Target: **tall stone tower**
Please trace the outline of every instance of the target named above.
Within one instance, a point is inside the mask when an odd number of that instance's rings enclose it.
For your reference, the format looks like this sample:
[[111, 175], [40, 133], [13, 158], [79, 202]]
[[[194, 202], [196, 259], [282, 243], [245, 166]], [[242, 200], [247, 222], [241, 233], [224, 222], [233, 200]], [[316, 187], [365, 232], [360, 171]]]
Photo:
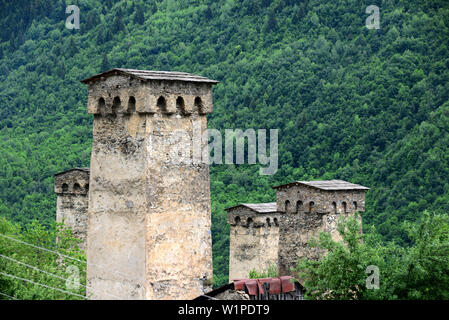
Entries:
[[82, 241], [80, 244], [80, 248], [84, 250], [86, 249], [88, 217], [87, 213], [88, 209], [89, 173], [89, 168], [76, 168], [55, 174], [55, 180], [54, 189], [57, 195], [56, 218], [57, 222], [64, 222], [65, 225], [71, 228], [74, 236]]
[[279, 233], [279, 216], [275, 202], [271, 203], [247, 204], [242, 204], [226, 209], [228, 212], [228, 222], [230, 225], [230, 244], [229, 281], [231, 282], [236, 279], [248, 278], [251, 270], [255, 269], [258, 273], [265, 272], [272, 266], [277, 269]]
[[[87, 285], [93, 289], [89, 293], [92, 299], [110, 299], [110, 293], [125, 299], [192, 299], [204, 293], [212, 276], [212, 266], [209, 169], [207, 159], [195, 161], [196, 150], [190, 146], [200, 143], [201, 148], [207, 148], [207, 139], [198, 139], [207, 128], [207, 114], [212, 112], [212, 87], [217, 81], [182, 72], [163, 72], [123, 69], [113, 69], [82, 81], [89, 85], [88, 112], [94, 115], [89, 197], [89, 216], [87, 254]], [[178, 159], [180, 146], [189, 147], [186, 162]], [[179, 139], [179, 130], [187, 134], [187, 141]]]
[[292, 275], [291, 269], [296, 267], [297, 260], [303, 257], [310, 259], [318, 259], [323, 253], [307, 244], [313, 238], [317, 238], [320, 232], [329, 232], [335, 241], [342, 241], [337, 229], [339, 218], [353, 215], [356, 211], [365, 212], [365, 193], [369, 188], [341, 180], [325, 180], [323, 181], [298, 181], [274, 187], [277, 193], [277, 210], [281, 212], [279, 244], [279, 275]]

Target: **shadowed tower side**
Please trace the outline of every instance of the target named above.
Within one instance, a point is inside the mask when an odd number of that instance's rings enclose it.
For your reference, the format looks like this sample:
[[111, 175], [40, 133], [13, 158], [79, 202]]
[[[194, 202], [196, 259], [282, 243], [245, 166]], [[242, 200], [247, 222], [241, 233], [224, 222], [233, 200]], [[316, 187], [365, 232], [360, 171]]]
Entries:
[[266, 272], [273, 267], [277, 269], [278, 262], [279, 218], [276, 203], [270, 203], [248, 204], [242, 204], [226, 209], [228, 213], [228, 222], [230, 225], [229, 281], [231, 282], [236, 279], [248, 278], [250, 271], [254, 270], [259, 273]]
[[[89, 199], [89, 216], [87, 258], [87, 282], [97, 292], [107, 292], [126, 299], [192, 299], [204, 293], [212, 276], [212, 257], [210, 223], [210, 190], [208, 161], [192, 161], [189, 156], [196, 152], [188, 150], [187, 161], [179, 161], [178, 154], [172, 152], [179, 145], [192, 147], [196, 142], [207, 149], [207, 139], [194, 142], [194, 137], [201, 136], [207, 127], [207, 114], [212, 112], [212, 85], [218, 82], [202, 77], [180, 72], [163, 72], [121, 69], [114, 69], [82, 81], [89, 85], [88, 111], [94, 116]], [[178, 133], [181, 129], [188, 140], [181, 143]], [[93, 293], [92, 299], [105, 299], [109, 297]]]
[[55, 181], [54, 188], [57, 195], [56, 216], [56, 222], [64, 222], [64, 225], [71, 228], [74, 236], [81, 240], [80, 247], [84, 251], [86, 248], [88, 219], [88, 202], [89, 180], [89, 168], [77, 168], [58, 173], [54, 175]]
[[[277, 200], [277, 211], [281, 213], [280, 219], [279, 254], [279, 275], [294, 275], [292, 269], [296, 267], [298, 259], [305, 257], [309, 259], [318, 259], [325, 253], [315, 247], [309, 246], [309, 241], [318, 237], [320, 232], [328, 232], [334, 241], [342, 241], [337, 229], [338, 223], [342, 217], [354, 216], [355, 212], [365, 212], [365, 193], [369, 188], [341, 180], [324, 180], [322, 181], [297, 181], [275, 187]], [[360, 223], [362, 217], [359, 215]]]

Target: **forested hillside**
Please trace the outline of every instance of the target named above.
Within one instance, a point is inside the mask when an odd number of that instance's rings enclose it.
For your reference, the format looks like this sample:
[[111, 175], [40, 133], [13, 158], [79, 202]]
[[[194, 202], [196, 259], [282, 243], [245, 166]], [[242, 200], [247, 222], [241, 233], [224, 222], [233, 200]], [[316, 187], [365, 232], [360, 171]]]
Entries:
[[[48, 226], [55, 218], [55, 196], [53, 192], [53, 174], [66, 169], [89, 165], [91, 143], [92, 117], [87, 114], [87, 88], [80, 80], [113, 67], [191, 72], [221, 81], [214, 89], [214, 111], [209, 117], [209, 127], [218, 129], [253, 128], [279, 129], [279, 169], [274, 176], [260, 176], [257, 166], [215, 165], [211, 167], [211, 184], [213, 216], [214, 268], [216, 284], [227, 282], [229, 230], [224, 209], [240, 202], [266, 202], [275, 200], [273, 185], [294, 180], [325, 179], [343, 179], [370, 187], [363, 219], [365, 226], [374, 225], [384, 238], [406, 245], [410, 242], [400, 222], [418, 220], [424, 210], [447, 214], [449, 210], [449, 7], [448, 1], [426, 0], [357, 1], [303, 0], [218, 0], [152, 1], [74, 0], [66, 3], [79, 5], [81, 22], [79, 31], [65, 29], [66, 0], [0, 0], [0, 215], [25, 225], [35, 219]], [[380, 6], [380, 30], [365, 28], [366, 7], [372, 4]]]

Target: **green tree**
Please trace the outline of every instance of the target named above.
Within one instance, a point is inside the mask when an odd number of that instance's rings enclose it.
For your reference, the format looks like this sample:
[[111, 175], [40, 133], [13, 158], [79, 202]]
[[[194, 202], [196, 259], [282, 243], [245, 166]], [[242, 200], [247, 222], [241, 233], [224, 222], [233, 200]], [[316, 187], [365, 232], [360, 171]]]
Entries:
[[445, 300], [449, 299], [449, 216], [445, 215], [432, 215], [428, 212], [424, 212], [421, 222], [418, 224], [406, 222], [405, 227], [414, 245], [410, 247], [404, 260], [404, 266], [398, 276], [397, 285], [395, 292], [398, 297], [405, 299], [434, 299]]
[[[321, 233], [317, 241], [311, 241], [310, 245], [318, 247], [326, 252], [325, 256], [318, 260], [303, 259], [299, 261], [296, 270], [299, 278], [304, 280], [307, 299], [449, 299], [449, 258], [447, 254], [449, 246], [449, 215], [433, 215], [424, 211], [421, 221], [417, 223], [406, 223], [402, 226], [406, 229], [413, 244], [407, 248], [400, 247], [394, 243], [383, 243], [380, 236], [372, 229], [365, 235], [360, 234], [361, 226], [356, 216], [339, 221], [338, 228], [342, 241], [335, 241], [331, 238], [329, 233]], [[370, 287], [370, 266], [374, 266], [379, 272], [379, 278], [378, 288]]]
[[[92, 134], [92, 119], [86, 112], [87, 88], [78, 81], [97, 73], [106, 52], [114, 67], [187, 71], [222, 81], [214, 89], [214, 112], [208, 115], [208, 127], [221, 130], [236, 128], [279, 128], [279, 170], [274, 176], [259, 176], [256, 166], [211, 165], [213, 261], [216, 285], [228, 283], [229, 229], [224, 208], [242, 202], [275, 202], [275, 193], [270, 186], [296, 180], [323, 179], [342, 179], [369, 186], [362, 226], [374, 225], [384, 241], [406, 248], [413, 244], [401, 223], [418, 221], [425, 209], [440, 214], [449, 213], [449, 86], [449, 64], [447, 51], [449, 5], [447, 1], [383, 1], [382, 20], [387, 24], [380, 30], [367, 30], [359, 1], [293, 1], [289, 0], [180, 2], [167, 11], [167, 1], [137, 1], [143, 5], [146, 19], [143, 24], [135, 23], [130, 0], [81, 1], [82, 19], [86, 24], [79, 33], [64, 29], [66, 1], [16, 0], [2, 2], [0, 13], [0, 165], [0, 214], [24, 226], [36, 219], [48, 228], [54, 220], [53, 174], [64, 169], [89, 166]], [[111, 32], [117, 16], [121, 16], [123, 25], [132, 38]]]
[[102, 61], [100, 67], [100, 72], [102, 72], [106, 71], [110, 69], [110, 65], [107, 54], [105, 53], [103, 56]]
[[144, 13], [144, 8], [142, 4], [140, 4], [136, 6], [136, 8], [134, 18], [134, 23], [142, 25], [143, 24], [145, 20]]
[[277, 277], [278, 275], [277, 269], [276, 265], [270, 265], [266, 271], [264, 270], [260, 272], [259, 272], [255, 269], [250, 270], [249, 277], [251, 279], [264, 278], [268, 278]]
[[117, 14], [114, 19], [112, 27], [112, 31], [113, 33], [117, 33], [125, 30], [125, 26], [123, 22], [122, 18], [120, 14]]
[[[54, 223], [49, 229], [36, 222], [32, 223], [24, 229], [0, 216], [0, 292], [19, 300], [37, 300], [86, 299], [85, 281], [86, 259], [84, 254], [79, 247], [80, 240], [74, 238], [70, 229], [64, 227], [60, 224]], [[0, 295], [0, 299], [9, 299], [5, 296]]]
[[275, 11], [271, 9], [272, 10], [269, 10], [268, 16], [264, 27], [264, 31], [267, 33], [277, 28], [277, 20]]

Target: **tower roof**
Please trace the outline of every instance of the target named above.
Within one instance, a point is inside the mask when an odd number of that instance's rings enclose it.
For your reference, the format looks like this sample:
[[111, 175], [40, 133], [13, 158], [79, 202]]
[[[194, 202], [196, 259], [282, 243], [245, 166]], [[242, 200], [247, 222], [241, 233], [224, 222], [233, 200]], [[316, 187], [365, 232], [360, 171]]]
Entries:
[[90, 168], [71, 168], [73, 169], [69, 169], [55, 174], [53, 175], [56, 176], [67, 173], [73, 171], [82, 171], [88, 173], [90, 172]]
[[151, 80], [157, 80], [180, 81], [190, 82], [207, 83], [216, 84], [219, 82], [205, 77], [184, 72], [166, 71], [161, 71], [141, 70], [131, 69], [115, 68], [110, 70], [93, 76], [88, 78], [81, 81], [86, 84], [96, 80], [114, 75], [125, 75], [133, 77], [144, 81]]
[[369, 188], [364, 186], [352, 183], [342, 180], [323, 180], [321, 181], [297, 181], [281, 185], [275, 186], [272, 188], [276, 189], [282, 187], [286, 187], [296, 185], [304, 185], [327, 191], [352, 190], [369, 190]]
[[276, 213], [277, 211], [277, 207], [276, 202], [272, 202], [268, 203], [259, 203], [255, 204], [247, 203], [243, 203], [226, 209], [224, 209], [228, 211], [238, 207], [243, 206], [248, 208], [258, 213]]

